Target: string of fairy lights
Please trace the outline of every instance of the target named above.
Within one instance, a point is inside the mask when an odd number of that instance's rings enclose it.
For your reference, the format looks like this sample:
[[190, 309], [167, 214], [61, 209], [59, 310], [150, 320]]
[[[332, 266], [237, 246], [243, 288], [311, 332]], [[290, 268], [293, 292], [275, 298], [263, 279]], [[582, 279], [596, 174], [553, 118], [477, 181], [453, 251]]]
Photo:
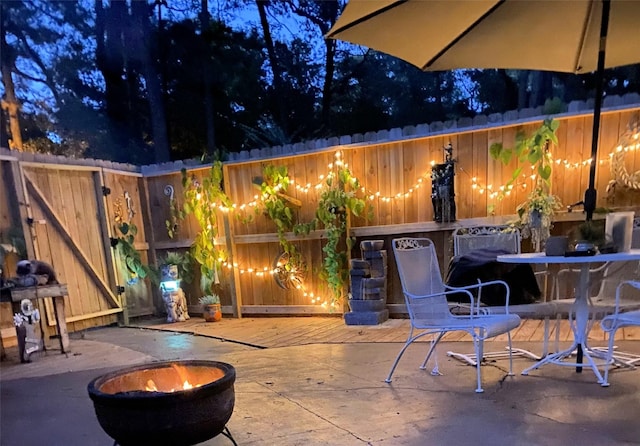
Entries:
[[[499, 197], [509, 196], [515, 188], [527, 189], [529, 182], [536, 182], [536, 173], [532, 169], [531, 173], [523, 172], [518, 180], [508, 185], [504, 184], [498, 185], [489, 184], [485, 185], [475, 176], [470, 178], [472, 190], [480, 194], [486, 194], [489, 199], [499, 199]], [[349, 168], [348, 163], [344, 162], [341, 150], [334, 154], [334, 162], [327, 164], [327, 172], [319, 175], [316, 182], [299, 183], [293, 178], [289, 178], [289, 184], [298, 192], [304, 194], [322, 189], [328, 178], [334, 177], [336, 168]], [[409, 187], [404, 191], [391, 195], [386, 195], [379, 191], [373, 191], [361, 186], [360, 191], [366, 199], [372, 202], [377, 200], [384, 203], [409, 198], [424, 186], [431, 177], [431, 170], [418, 176], [413, 185]], [[231, 263], [223, 259], [219, 259], [219, 263], [228, 270], [236, 269], [240, 275], [252, 275], [258, 278], [270, 278], [277, 272], [276, 268], [270, 266], [256, 267], [243, 267], [235, 262]], [[226, 206], [212, 203], [211, 208], [217, 208], [223, 213], [233, 212], [246, 212], [259, 206], [263, 197], [259, 195], [254, 195], [251, 201], [242, 204], [234, 203], [230, 206]], [[571, 161], [567, 159], [553, 159], [552, 162], [559, 167], [563, 167], [567, 170], [574, 170], [588, 168], [592, 162], [592, 158], [579, 161]], [[297, 286], [297, 290], [313, 304], [318, 304], [324, 307], [336, 305], [309, 290], [302, 284]], [[640, 150], [640, 142], [615, 147], [614, 152]], [[610, 153], [608, 159], [599, 160], [599, 165], [609, 162], [614, 153]], [[276, 185], [276, 192], [281, 189], [282, 185]], [[431, 161], [430, 166], [436, 165], [436, 161]]]

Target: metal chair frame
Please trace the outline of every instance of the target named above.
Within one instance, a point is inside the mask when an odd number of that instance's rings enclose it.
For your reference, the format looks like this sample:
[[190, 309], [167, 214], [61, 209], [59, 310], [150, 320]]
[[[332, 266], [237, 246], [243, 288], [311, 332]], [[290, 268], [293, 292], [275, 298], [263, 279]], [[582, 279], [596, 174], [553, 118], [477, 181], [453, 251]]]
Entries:
[[[510, 313], [508, 308], [509, 288], [505, 282], [500, 280], [459, 288], [448, 287], [443, 282], [433, 241], [426, 238], [401, 238], [392, 240], [393, 250], [411, 324], [411, 328], [407, 339], [396, 358], [385, 381], [390, 384], [392, 376], [403, 354], [414, 341], [426, 335], [434, 335], [431, 345], [420, 368], [424, 370], [428, 361], [435, 352], [438, 343], [446, 333], [453, 331], [464, 331], [472, 337], [476, 357], [483, 357], [483, 340], [506, 333], [508, 338], [509, 376], [513, 376], [510, 331], [520, 325], [520, 317]], [[499, 283], [506, 288], [506, 302], [504, 314], [496, 315], [488, 315], [483, 312], [469, 290]], [[461, 292], [469, 296], [469, 315], [455, 315], [451, 313], [446, 297], [448, 294]], [[477, 364], [477, 385], [475, 391], [479, 393], [483, 392], [481, 372], [481, 365]], [[436, 363], [433, 374], [439, 374], [436, 354]], [[414, 335], [414, 330], [420, 331]]]

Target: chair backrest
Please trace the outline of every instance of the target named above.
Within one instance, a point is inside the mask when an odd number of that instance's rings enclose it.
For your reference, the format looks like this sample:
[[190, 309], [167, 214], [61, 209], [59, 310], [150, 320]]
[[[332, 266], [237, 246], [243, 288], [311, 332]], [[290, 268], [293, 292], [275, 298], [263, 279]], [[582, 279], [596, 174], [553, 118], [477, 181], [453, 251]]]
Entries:
[[[393, 250], [407, 308], [411, 319], [431, 320], [435, 322], [452, 317], [449, 308], [444, 292], [445, 287], [442, 278], [434, 245], [430, 239], [424, 238], [401, 238], [392, 240]], [[414, 296], [424, 296], [432, 294], [431, 298], [417, 299]]]
[[632, 248], [635, 249], [640, 249], [640, 216], [636, 216], [638, 217], [634, 217], [633, 225], [632, 242]]
[[[630, 261], [628, 262], [616, 262], [607, 267], [604, 273], [599, 287], [594, 294], [597, 300], [613, 300], [617, 287], [622, 281], [636, 280], [640, 275], [640, 262], [636, 261]], [[640, 290], [633, 287], [623, 287], [621, 294], [622, 299], [626, 301], [633, 301], [638, 302], [640, 299]], [[640, 216], [634, 218], [633, 224], [632, 241], [632, 249], [640, 249]]]
[[454, 256], [460, 256], [477, 249], [488, 248], [504, 249], [512, 253], [516, 254], [521, 252], [521, 238], [520, 231], [516, 228], [505, 225], [488, 225], [464, 228], [458, 228], [453, 232], [454, 252]]

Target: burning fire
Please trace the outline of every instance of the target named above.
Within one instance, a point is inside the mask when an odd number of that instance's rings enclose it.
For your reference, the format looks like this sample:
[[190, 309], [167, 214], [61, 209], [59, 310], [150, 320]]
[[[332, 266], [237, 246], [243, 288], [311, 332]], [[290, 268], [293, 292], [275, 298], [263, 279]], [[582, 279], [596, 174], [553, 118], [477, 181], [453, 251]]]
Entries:
[[144, 391], [155, 392], [163, 392], [168, 393], [183, 390], [187, 390], [200, 387], [202, 384], [198, 384], [194, 385], [187, 380], [185, 380], [182, 385], [182, 388], [172, 388], [168, 390], [159, 390], [157, 386], [153, 380], [149, 379], [146, 383]]
[[187, 390], [199, 387], [203, 384], [191, 384], [186, 377], [187, 373], [185, 369], [173, 363], [172, 367], [179, 377], [179, 381], [183, 381], [182, 388], [159, 389], [155, 382], [151, 379], [147, 380], [144, 391], [155, 392], [162, 392], [169, 393], [183, 390]]

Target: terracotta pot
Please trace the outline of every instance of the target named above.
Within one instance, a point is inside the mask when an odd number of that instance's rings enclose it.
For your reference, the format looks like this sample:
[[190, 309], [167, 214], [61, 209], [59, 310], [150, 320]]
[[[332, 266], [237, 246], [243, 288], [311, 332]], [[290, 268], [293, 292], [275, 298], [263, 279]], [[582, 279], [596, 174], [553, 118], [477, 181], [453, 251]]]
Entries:
[[222, 317], [221, 306], [220, 304], [208, 304], [203, 306], [203, 316], [206, 322], [215, 322], [220, 321]]

